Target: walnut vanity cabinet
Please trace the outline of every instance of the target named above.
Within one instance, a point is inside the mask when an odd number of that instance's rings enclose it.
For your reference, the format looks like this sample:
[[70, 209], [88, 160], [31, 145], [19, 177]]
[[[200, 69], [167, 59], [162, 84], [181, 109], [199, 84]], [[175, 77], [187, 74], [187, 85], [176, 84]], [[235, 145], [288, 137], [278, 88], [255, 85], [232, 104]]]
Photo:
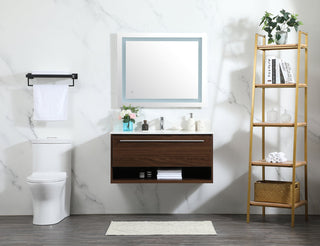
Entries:
[[[213, 183], [213, 134], [149, 134], [143, 133], [125, 134], [121, 133], [119, 134], [111, 134], [111, 183]], [[157, 169], [182, 169], [182, 180], [157, 180]], [[139, 178], [140, 171], [152, 171], [152, 178]]]

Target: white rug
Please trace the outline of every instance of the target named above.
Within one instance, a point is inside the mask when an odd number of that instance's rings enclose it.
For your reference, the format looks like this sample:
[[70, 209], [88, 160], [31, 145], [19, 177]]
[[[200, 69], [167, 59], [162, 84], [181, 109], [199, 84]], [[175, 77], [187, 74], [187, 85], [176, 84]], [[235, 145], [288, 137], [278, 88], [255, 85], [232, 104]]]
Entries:
[[216, 232], [211, 221], [112, 221], [106, 233], [107, 236], [112, 235], [216, 235]]

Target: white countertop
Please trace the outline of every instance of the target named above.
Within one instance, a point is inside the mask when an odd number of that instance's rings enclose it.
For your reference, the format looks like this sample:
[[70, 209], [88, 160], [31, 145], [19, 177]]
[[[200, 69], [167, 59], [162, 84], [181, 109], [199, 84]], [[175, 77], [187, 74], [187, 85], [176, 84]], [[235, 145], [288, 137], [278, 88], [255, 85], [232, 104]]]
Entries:
[[109, 133], [112, 134], [133, 134], [131, 135], [140, 134], [172, 134], [187, 135], [191, 135], [196, 134], [201, 135], [210, 134], [214, 134], [213, 132], [205, 131], [206, 132], [198, 131], [194, 131], [176, 130], [152, 130], [148, 131], [113, 131]]

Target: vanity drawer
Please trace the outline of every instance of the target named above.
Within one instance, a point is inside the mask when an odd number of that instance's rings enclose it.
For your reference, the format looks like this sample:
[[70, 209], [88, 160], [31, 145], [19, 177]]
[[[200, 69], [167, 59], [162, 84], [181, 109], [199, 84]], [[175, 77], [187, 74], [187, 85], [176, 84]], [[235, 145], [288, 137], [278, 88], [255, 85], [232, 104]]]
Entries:
[[147, 134], [140, 135], [136, 134], [132, 135], [120, 134], [118, 135], [111, 135], [111, 163], [112, 167], [160, 167], [212, 167], [213, 157], [213, 138], [212, 134], [186, 135], [145, 135]]

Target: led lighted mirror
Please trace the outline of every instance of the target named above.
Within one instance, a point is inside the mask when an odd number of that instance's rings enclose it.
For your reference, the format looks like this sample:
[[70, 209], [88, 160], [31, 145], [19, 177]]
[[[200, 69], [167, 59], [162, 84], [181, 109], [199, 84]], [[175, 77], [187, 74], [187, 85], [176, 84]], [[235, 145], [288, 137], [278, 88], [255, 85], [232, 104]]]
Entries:
[[206, 38], [205, 34], [118, 34], [118, 41], [119, 80], [121, 99], [121, 104], [129, 104], [147, 107], [201, 107], [204, 100], [204, 88], [206, 81]]

